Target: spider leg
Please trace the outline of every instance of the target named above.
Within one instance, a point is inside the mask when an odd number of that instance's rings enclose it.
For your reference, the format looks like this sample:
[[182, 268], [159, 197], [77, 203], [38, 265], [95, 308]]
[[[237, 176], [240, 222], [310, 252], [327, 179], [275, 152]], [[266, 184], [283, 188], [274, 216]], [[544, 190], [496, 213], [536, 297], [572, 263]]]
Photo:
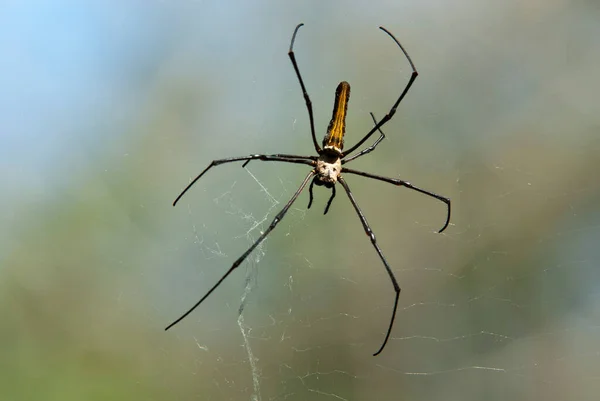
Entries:
[[448, 226], [450, 221], [451, 213], [451, 201], [450, 199], [429, 191], [420, 188], [400, 179], [390, 178], [346, 168], [342, 168], [342, 173], [346, 173], [353, 174], [377, 180], [393, 184], [397, 186], [403, 186], [410, 189], [421, 193], [441, 201], [447, 205], [447, 217], [445, 222], [442, 228], [437, 232], [439, 233], [443, 232]]
[[338, 180], [345, 190], [357, 214], [360, 219], [364, 229], [372, 244], [379, 256], [392, 282], [396, 294], [391, 318], [387, 332], [384, 340], [378, 351], [373, 354], [374, 357], [380, 354], [386, 345], [390, 336], [395, 319], [399, 297], [401, 290], [395, 277], [386, 259], [377, 243], [375, 235], [370, 226], [365, 216], [358, 205], [349, 187], [343, 178], [340, 176]]
[[166, 327], [165, 331], [169, 329], [178, 323], [190, 314], [194, 310], [217, 288], [221, 285], [221, 284], [248, 256], [268, 235], [277, 225], [283, 218], [291, 206], [305, 187], [310, 179], [316, 172], [311, 171], [306, 177], [295, 193], [282, 209], [275, 217], [269, 226], [259, 237], [233, 264], [229, 269], [205, 295], [187, 311], [177, 319]]
[[[273, 156], [290, 159], [307, 160], [315, 160], [318, 158], [314, 156], [304, 156], [285, 154], [274, 154], [276, 155], [271, 155], [269, 156]], [[245, 168], [249, 163], [249, 162], [254, 159], [248, 159], [247, 161], [242, 164], [242, 168]]]
[[310, 209], [313, 201], [313, 187], [315, 184], [315, 180], [314, 178], [309, 187], [309, 202], [307, 208], [308, 209]]
[[342, 158], [356, 150], [359, 147], [376, 131], [391, 119], [394, 115], [399, 104], [405, 96], [408, 91], [412, 85], [414, 81], [418, 75], [418, 73], [410, 57], [404, 48], [400, 43], [388, 30], [383, 27], [379, 28], [390, 36], [400, 48], [409, 62], [412, 69], [412, 73], [410, 78], [405, 88], [400, 95], [388, 113], [356, 144], [342, 154]]
[[331, 186], [332, 192], [331, 196], [328, 201], [324, 211], [324, 215], [327, 214], [328, 211], [334, 198], [335, 198], [336, 192], [335, 185]]
[[294, 52], [293, 51], [293, 47], [297, 33], [300, 27], [301, 27], [305, 24], [301, 23], [296, 26], [291, 41], [289, 50], [288, 55], [291, 61], [301, 87], [308, 112], [309, 116], [311, 132], [313, 143], [316, 151], [320, 154], [322, 149], [318, 144], [316, 137], [314, 123], [313, 111], [312, 107], [312, 103], [308, 94], [305, 87], [299, 68], [296, 61]]
[[304, 164], [312, 166], [315, 165], [314, 157], [277, 154], [271, 155], [262, 155], [257, 154], [253, 155], [240, 157], [235, 157], [213, 160], [199, 175], [195, 177], [179, 195], [173, 203], [174, 207], [183, 196], [205, 173], [213, 167], [223, 164], [239, 161], [247, 161], [242, 165], [245, 166], [250, 160], [273, 161], [300, 164]]
[[[378, 128], [379, 133], [380, 131], [380, 136], [372, 145], [358, 153], [358, 154], [352, 156], [344, 160], [342, 160], [342, 164], [345, 164], [360, 157], [373, 151], [377, 146], [385, 137], [385, 135], [382, 130]], [[377, 122], [373, 113], [371, 112], [370, 114], [374, 122], [375, 126], [377, 125]]]
[[[331, 197], [329, 199], [327, 203], [324, 211], [324, 215], [327, 214], [327, 213], [336, 194], [335, 185], [331, 187], [332, 191]], [[309, 187], [309, 202], [307, 208], [309, 210], [313, 202], [313, 187], [315, 184], [316, 177], [311, 183]], [[318, 184], [321, 185], [323, 184]]]

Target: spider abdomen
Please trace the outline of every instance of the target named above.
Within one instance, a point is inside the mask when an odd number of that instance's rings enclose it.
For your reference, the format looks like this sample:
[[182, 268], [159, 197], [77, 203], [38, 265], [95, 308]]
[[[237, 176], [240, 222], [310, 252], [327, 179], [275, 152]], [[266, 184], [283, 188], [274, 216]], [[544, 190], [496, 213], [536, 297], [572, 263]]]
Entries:
[[350, 92], [350, 86], [348, 82], [342, 80], [339, 84], [336, 90], [334, 106], [331, 120], [328, 127], [327, 132], [323, 140], [323, 145], [324, 149], [334, 149], [340, 154], [343, 148], [345, 129], [345, 122]]

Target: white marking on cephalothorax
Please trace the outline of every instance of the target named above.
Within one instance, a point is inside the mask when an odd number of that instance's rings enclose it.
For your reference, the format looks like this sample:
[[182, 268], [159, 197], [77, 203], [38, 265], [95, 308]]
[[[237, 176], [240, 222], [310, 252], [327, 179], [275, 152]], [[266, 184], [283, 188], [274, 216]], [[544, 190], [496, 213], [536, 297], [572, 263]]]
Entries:
[[325, 152], [320, 155], [317, 161], [316, 172], [317, 179], [323, 183], [332, 185], [336, 183], [341, 172], [342, 167], [341, 163], [341, 159], [338, 153], [329, 152]]

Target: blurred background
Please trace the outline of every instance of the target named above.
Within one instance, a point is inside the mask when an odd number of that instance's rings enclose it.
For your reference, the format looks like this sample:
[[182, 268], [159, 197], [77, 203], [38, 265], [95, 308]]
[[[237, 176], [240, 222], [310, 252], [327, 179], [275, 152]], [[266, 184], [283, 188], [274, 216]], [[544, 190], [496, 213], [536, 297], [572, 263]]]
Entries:
[[[0, 182], [0, 301], [2, 346], [0, 400], [597, 400], [600, 371], [600, 101], [600, 10], [595, 1], [338, 1], [326, 2], [113, 1], [59, 2], [5, 1], [0, 6]], [[199, 299], [267, 226], [310, 170], [307, 166], [254, 162], [242, 170], [240, 162], [215, 168], [173, 209], [172, 200], [212, 159], [254, 153], [313, 154], [307, 112], [287, 52], [294, 26], [304, 21], [295, 44], [296, 56], [314, 106], [317, 135], [320, 141], [331, 116], [335, 88], [342, 79], [352, 84], [346, 135], [347, 148], [372, 127], [369, 111], [382, 118], [409, 79], [411, 68], [394, 42], [377, 28], [384, 25], [405, 45], [420, 74], [392, 121], [385, 126], [386, 139], [376, 151], [351, 164], [355, 168], [405, 180], [453, 199], [452, 225], [442, 234], [435, 234], [446, 218], [443, 204], [408, 190], [354, 176], [346, 177], [403, 289], [391, 340], [382, 354], [373, 358], [384, 337], [395, 298], [392, 285], [341, 187], [328, 215], [321, 214], [330, 193], [317, 186], [313, 207], [307, 211], [308, 193], [301, 195], [281, 224], [217, 292], [183, 322], [166, 333], [162, 329]]]

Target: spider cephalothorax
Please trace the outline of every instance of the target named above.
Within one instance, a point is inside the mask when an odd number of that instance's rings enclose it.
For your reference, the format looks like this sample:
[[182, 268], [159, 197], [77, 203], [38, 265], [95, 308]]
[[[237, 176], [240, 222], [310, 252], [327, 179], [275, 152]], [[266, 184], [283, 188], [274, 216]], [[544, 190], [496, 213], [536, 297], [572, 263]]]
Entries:
[[328, 188], [332, 187], [337, 181], [342, 169], [342, 163], [339, 154], [324, 152], [317, 159], [315, 171], [315, 181]]
[[[208, 291], [198, 302], [165, 329], [168, 330], [187, 316], [207, 298], [246, 258], [268, 235], [278, 224], [312, 178], [309, 188], [309, 200], [308, 209], [313, 203], [313, 185], [329, 187], [332, 192], [325, 209], [326, 214], [335, 196], [335, 186], [338, 181], [344, 189], [361, 222], [363, 227], [386, 270], [394, 288], [395, 298], [392, 314], [385, 337], [379, 349], [374, 355], [378, 355], [385, 347], [392, 331], [398, 304], [400, 288], [394, 275], [376, 240], [375, 236], [342, 174], [352, 174], [377, 180], [408, 188], [444, 202], [447, 206], [447, 217], [444, 225], [438, 232], [444, 231], [449, 224], [451, 209], [450, 199], [420, 188], [400, 179], [385, 177], [344, 167], [347, 163], [373, 151], [386, 135], [379, 129], [393, 117], [397, 107], [408, 91], [418, 74], [410, 57], [397, 39], [383, 27], [379, 27], [390, 36], [403, 52], [412, 68], [412, 74], [406, 86], [386, 115], [378, 122], [371, 112], [371, 116], [375, 125], [365, 136], [349, 149], [343, 152], [345, 128], [345, 121], [351, 86], [343, 80], [337, 87], [332, 118], [321, 147], [316, 140], [312, 105], [301, 76], [293, 51], [293, 47], [297, 32], [303, 24], [299, 24], [294, 31], [288, 53], [302, 90], [309, 116], [312, 141], [318, 156], [302, 156], [287, 154], [258, 154], [214, 160], [183, 190], [173, 203], [175, 205], [194, 183], [198, 180], [211, 168], [223, 164], [244, 160], [243, 168], [252, 160], [270, 161], [310, 165], [312, 169], [291, 198], [259, 237], [232, 265], [227, 271]], [[374, 143], [355, 154], [350, 156], [355, 151], [377, 131], [381, 134]]]

